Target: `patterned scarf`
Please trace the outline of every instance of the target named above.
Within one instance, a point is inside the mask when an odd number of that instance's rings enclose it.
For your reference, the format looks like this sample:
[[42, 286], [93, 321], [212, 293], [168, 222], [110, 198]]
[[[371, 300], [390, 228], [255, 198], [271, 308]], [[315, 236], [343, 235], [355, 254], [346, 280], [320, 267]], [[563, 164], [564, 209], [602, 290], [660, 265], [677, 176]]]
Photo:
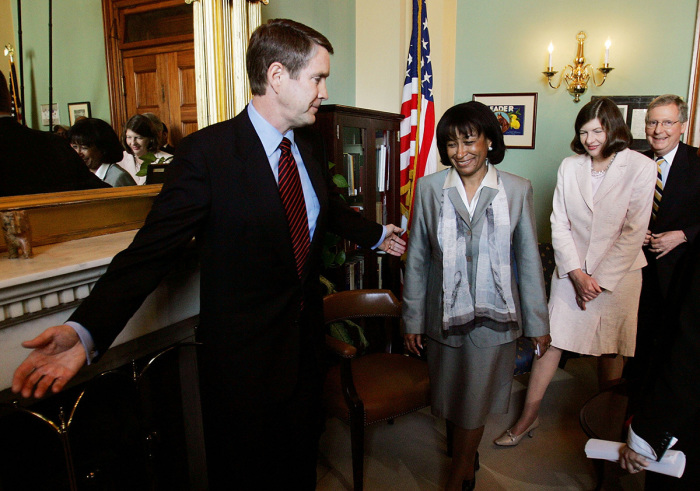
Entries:
[[460, 331], [473, 327], [478, 319], [485, 318], [504, 323], [517, 322], [517, 316], [511, 290], [510, 219], [506, 193], [499, 175], [498, 177], [498, 193], [487, 209], [482, 232], [480, 236], [476, 275], [476, 284], [473, 289], [469, 283], [467, 264], [467, 238], [468, 226], [456, 211], [454, 206], [448, 196], [449, 188], [443, 190], [442, 203], [438, 227], [438, 235], [443, 252], [443, 331], [456, 329]]

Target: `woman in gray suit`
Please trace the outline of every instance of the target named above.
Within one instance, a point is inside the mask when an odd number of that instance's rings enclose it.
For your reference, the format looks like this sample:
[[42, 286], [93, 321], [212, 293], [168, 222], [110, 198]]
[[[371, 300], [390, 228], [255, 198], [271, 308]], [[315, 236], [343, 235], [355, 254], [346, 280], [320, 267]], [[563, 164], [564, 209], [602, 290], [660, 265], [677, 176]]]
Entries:
[[473, 489], [477, 449], [483, 434], [485, 421], [489, 413], [506, 413], [508, 409], [516, 350], [516, 339], [522, 335], [530, 337], [543, 355], [550, 343], [544, 284], [537, 240], [531, 183], [525, 179], [494, 168], [504, 159], [505, 147], [499, 122], [489, 108], [478, 102], [468, 102], [451, 107], [436, 126], [437, 145], [442, 161], [449, 169], [421, 178], [417, 184], [403, 295], [406, 348], [417, 355], [426, 343], [431, 382], [431, 406], [434, 415], [445, 418], [454, 435], [453, 458], [446, 490]]
[[104, 121], [96, 118], [84, 118], [77, 121], [68, 132], [67, 136], [72, 148], [79, 154], [89, 169], [101, 179], [113, 187], [130, 186], [137, 184], [130, 174], [117, 164], [123, 159], [123, 149], [117, 135], [111, 126]]

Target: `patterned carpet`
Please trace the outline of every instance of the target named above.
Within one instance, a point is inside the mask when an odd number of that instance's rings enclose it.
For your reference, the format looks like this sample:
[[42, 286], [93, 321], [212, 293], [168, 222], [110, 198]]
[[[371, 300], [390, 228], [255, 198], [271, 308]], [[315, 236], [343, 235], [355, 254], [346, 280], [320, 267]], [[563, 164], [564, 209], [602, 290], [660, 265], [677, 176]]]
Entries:
[[[540, 428], [535, 431], [534, 438], [524, 438], [518, 447], [499, 448], [491, 442], [513, 423], [523, 403], [528, 375], [516, 377], [509, 414], [490, 416], [480, 448], [481, 469], [477, 474], [477, 489], [498, 491], [523, 490], [591, 490], [595, 488], [596, 478], [593, 466], [585, 456], [583, 448], [587, 439], [579, 424], [579, 409], [597, 390], [595, 361], [591, 358], [581, 358], [568, 361], [565, 369], [557, 372], [543, 404]], [[365, 487], [366, 491], [385, 490], [441, 490], [446, 482], [450, 460], [446, 455], [445, 425], [426, 410], [397, 419], [394, 425], [380, 424], [367, 428], [365, 434]], [[327, 422], [327, 430], [321, 438], [321, 454], [318, 467], [318, 491], [352, 490], [352, 480], [349, 427], [334, 419]], [[603, 490], [625, 490], [634, 491], [643, 489], [643, 476], [623, 473], [613, 464], [606, 464]]]

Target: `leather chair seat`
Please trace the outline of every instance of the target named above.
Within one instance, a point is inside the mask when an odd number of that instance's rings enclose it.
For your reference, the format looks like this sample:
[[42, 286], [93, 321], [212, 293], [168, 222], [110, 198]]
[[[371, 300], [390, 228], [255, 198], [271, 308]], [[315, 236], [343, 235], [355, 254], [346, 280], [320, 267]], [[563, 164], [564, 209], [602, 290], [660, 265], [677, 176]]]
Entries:
[[[430, 405], [428, 367], [424, 361], [412, 357], [387, 353], [373, 353], [358, 358], [352, 361], [352, 373], [358, 395], [364, 404], [365, 414], [364, 426], [400, 416]], [[328, 411], [345, 422], [350, 422], [350, 413], [341, 390], [340, 375], [340, 366], [335, 366], [330, 369], [327, 375], [324, 394]], [[392, 401], [388, 406], [387, 401]]]

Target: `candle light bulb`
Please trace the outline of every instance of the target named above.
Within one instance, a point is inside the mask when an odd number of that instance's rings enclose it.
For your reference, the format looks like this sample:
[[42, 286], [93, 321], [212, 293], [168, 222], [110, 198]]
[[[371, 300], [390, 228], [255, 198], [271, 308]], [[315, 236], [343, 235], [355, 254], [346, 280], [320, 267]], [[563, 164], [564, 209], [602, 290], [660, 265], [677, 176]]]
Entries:
[[553, 46], [552, 42], [550, 42], [548, 48], [549, 57], [548, 64], [548, 68], [552, 69], [552, 58]]
[[605, 64], [608, 65], [609, 63], [609, 50], [611, 43], [611, 41], [609, 37], [605, 43]]

